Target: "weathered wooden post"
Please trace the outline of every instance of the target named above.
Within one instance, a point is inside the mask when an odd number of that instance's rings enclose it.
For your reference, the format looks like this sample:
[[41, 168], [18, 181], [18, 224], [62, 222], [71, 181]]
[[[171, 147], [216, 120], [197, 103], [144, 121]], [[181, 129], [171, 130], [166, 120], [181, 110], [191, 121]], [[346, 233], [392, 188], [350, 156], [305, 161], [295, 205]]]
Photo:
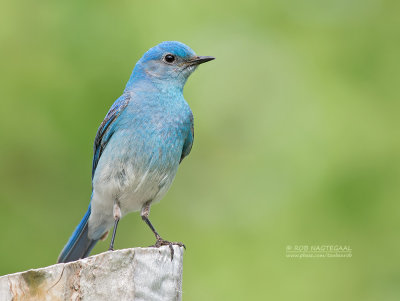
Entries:
[[174, 256], [172, 261], [169, 246], [158, 248], [142, 248], [126, 249], [107, 252], [70, 263], [53, 265], [48, 267], [30, 270], [0, 277], [0, 301], [17, 300], [117, 300], [161, 300], [159, 301], [181, 300], [182, 294], [183, 248], [178, 246], [174, 246]]

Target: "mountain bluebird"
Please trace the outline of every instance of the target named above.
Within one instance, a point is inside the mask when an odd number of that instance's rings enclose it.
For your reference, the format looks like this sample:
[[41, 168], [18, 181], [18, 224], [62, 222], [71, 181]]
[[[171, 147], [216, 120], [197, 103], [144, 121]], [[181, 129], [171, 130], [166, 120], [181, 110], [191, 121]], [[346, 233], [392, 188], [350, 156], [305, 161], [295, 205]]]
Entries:
[[171, 185], [181, 161], [190, 153], [194, 139], [193, 116], [190, 108], [183, 96], [183, 88], [188, 78], [198, 65], [215, 58], [207, 56], [197, 56], [193, 50], [180, 42], [169, 41], [163, 42], [147, 51], [136, 65], [122, 95], [113, 104], [99, 128], [95, 138], [92, 171], [92, 192], [91, 199], [87, 212], [75, 230], [59, 256], [58, 262], [68, 262], [87, 257], [98, 240], [105, 239], [110, 229], [114, 225], [110, 248], [112, 250], [119, 220], [128, 213], [141, 210], [141, 216], [153, 232], [156, 238], [155, 247], [170, 245], [172, 259], [173, 253], [172, 244], [184, 245], [180, 243], [172, 243], [161, 238], [148, 218], [151, 204], [161, 200]]

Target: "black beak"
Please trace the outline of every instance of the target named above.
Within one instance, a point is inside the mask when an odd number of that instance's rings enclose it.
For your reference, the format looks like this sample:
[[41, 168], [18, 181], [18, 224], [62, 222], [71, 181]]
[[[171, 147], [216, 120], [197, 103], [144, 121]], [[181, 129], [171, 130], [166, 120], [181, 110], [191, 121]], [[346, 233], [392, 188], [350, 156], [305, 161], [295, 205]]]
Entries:
[[208, 56], [198, 56], [188, 62], [191, 65], [198, 65], [215, 59], [214, 57]]

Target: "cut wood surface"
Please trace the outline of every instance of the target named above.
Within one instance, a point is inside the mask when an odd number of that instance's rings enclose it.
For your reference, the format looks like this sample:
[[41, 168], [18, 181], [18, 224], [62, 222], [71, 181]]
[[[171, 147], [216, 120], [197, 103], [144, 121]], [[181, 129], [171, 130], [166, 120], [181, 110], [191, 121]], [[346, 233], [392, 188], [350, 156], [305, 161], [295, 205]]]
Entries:
[[168, 246], [158, 248], [139, 248], [110, 251], [73, 262], [62, 264], [58, 264], [46, 267], [3, 276], [0, 277], [0, 301], [17, 300], [136, 300], [175, 300], [182, 300], [183, 247], [174, 246], [174, 257], [171, 262], [171, 252]]

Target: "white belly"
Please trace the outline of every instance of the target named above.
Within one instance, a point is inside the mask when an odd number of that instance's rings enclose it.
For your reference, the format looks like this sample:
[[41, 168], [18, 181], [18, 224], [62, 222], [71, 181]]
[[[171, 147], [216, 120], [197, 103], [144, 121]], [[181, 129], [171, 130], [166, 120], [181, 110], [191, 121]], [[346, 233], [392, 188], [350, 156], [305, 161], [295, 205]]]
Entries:
[[171, 185], [177, 171], [177, 167], [173, 169], [164, 169], [142, 170], [136, 168], [132, 165], [127, 165], [125, 161], [124, 165], [118, 164], [98, 166], [93, 183], [93, 194], [91, 202], [91, 206], [92, 210], [89, 219], [89, 238], [94, 239], [98, 239], [114, 225], [113, 208], [114, 203], [117, 201], [120, 207], [122, 216], [135, 211], [139, 211], [147, 201], [158, 202], [165, 194]]

